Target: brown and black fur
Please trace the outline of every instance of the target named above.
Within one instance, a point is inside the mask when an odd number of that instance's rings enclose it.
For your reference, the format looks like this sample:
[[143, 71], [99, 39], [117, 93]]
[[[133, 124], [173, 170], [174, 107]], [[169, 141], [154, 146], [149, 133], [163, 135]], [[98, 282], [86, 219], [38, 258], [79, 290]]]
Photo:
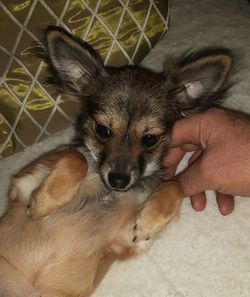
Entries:
[[82, 105], [82, 110], [78, 118], [76, 126], [77, 135], [76, 140], [76, 146], [85, 148], [95, 161], [97, 169], [104, 183], [109, 189], [119, 191], [136, 191], [141, 189], [151, 192], [163, 177], [162, 164], [162, 159], [167, 151], [172, 128], [175, 122], [179, 119], [215, 106], [219, 106], [228, 86], [228, 77], [233, 61], [232, 53], [226, 48], [208, 48], [188, 53], [177, 59], [170, 60], [165, 66], [165, 72], [157, 73], [138, 66], [129, 66], [117, 68], [105, 67], [97, 53], [86, 43], [74, 37], [62, 29], [55, 27], [49, 27], [45, 33], [46, 44], [45, 56], [52, 74], [52, 80], [61, 91], [75, 96], [79, 99]]
[[52, 74], [52, 80], [60, 91], [77, 97], [83, 106], [77, 122], [77, 137], [73, 147], [43, 156], [18, 174], [13, 180], [9, 197], [10, 205], [0, 224], [0, 297], [85, 297], [89, 296], [115, 259], [127, 258], [137, 254], [150, 243], [150, 239], [164, 228], [178, 212], [182, 201], [182, 192], [178, 183], [164, 181], [162, 159], [168, 148], [172, 127], [177, 120], [220, 104], [221, 99], [227, 88], [228, 75], [232, 66], [232, 55], [229, 50], [222, 48], [212, 48], [190, 53], [167, 64], [164, 73], [156, 73], [138, 66], [130, 66], [119, 68], [104, 67], [100, 58], [90, 46], [57, 27], [50, 27], [45, 34], [46, 43], [45, 50], [46, 58]]
[[87, 168], [87, 162], [83, 155], [75, 149], [70, 149], [59, 152], [51, 153], [40, 158], [24, 169], [13, 179], [10, 191], [8, 210], [0, 222], [0, 297], [88, 297], [100, 282], [110, 266], [116, 259], [125, 260], [138, 254], [151, 244], [151, 239], [167, 225], [178, 212], [182, 199], [181, 189], [176, 182], [164, 182], [152, 198], [143, 205], [138, 205], [135, 200], [129, 200], [121, 199], [114, 201], [107, 199], [105, 203], [101, 203], [95, 193], [99, 188], [102, 193], [102, 182], [91, 168]]

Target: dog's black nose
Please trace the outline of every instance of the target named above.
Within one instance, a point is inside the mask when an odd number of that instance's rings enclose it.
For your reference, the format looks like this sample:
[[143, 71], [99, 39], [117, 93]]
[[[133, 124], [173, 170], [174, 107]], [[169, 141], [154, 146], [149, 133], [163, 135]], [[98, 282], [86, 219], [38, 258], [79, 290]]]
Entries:
[[128, 185], [130, 181], [130, 176], [124, 175], [125, 174], [116, 173], [112, 173], [112, 172], [108, 174], [108, 180], [111, 187], [118, 190], [124, 190]]

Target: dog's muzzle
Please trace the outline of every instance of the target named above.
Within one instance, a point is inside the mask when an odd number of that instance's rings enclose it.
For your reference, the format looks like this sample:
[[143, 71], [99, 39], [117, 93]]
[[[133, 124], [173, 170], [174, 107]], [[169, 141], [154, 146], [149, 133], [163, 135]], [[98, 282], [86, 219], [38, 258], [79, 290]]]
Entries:
[[108, 175], [108, 182], [111, 188], [115, 190], [125, 190], [129, 184], [130, 182], [130, 176], [114, 172], [110, 172]]

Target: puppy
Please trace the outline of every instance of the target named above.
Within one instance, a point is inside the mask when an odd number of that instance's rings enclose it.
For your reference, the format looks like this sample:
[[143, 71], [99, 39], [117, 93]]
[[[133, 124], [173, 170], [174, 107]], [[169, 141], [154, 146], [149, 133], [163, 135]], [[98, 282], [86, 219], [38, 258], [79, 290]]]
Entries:
[[50, 155], [24, 170], [14, 181], [10, 194], [10, 203], [9, 208], [0, 225], [0, 296], [9, 297], [39, 296], [48, 297], [61, 297], [88, 296], [100, 281], [108, 268], [116, 258], [126, 258], [138, 253], [150, 240], [151, 236], [160, 231], [177, 213], [181, 199], [181, 191], [176, 183], [165, 183], [162, 164], [163, 157], [167, 151], [172, 127], [177, 120], [214, 106], [218, 106], [227, 88], [227, 83], [233, 60], [231, 52], [223, 48], [211, 48], [187, 54], [165, 66], [165, 73], [157, 73], [135, 66], [117, 68], [105, 67], [100, 58], [90, 46], [57, 27], [51, 27], [46, 30], [43, 55], [49, 66], [52, 76], [50, 80], [58, 87], [59, 91], [77, 97], [83, 106], [76, 125], [77, 137], [73, 144], [77, 151], [71, 149]]
[[58, 27], [49, 27], [45, 34], [45, 45], [42, 56], [47, 61], [51, 74], [50, 82], [54, 83], [60, 92], [72, 95], [78, 99], [82, 106], [76, 125], [77, 134], [74, 145], [83, 151], [89, 163], [94, 164], [95, 169], [108, 190], [119, 192], [121, 199], [124, 195], [140, 202], [147, 200], [164, 178], [163, 164], [162, 160], [168, 149], [172, 127], [177, 120], [207, 109], [219, 105], [228, 87], [228, 78], [233, 62], [233, 54], [226, 48], [209, 48], [188, 53], [177, 59], [172, 59], [166, 64], [164, 73], [156, 73], [138, 66], [129, 66], [117, 68], [104, 67], [101, 59], [90, 46]]
[[117, 259], [126, 259], [137, 254], [149, 245], [152, 237], [165, 227], [177, 213], [182, 200], [181, 190], [176, 182], [163, 182], [156, 192], [146, 203], [140, 204], [134, 199], [119, 199], [114, 192], [106, 193], [106, 198], [99, 196], [98, 189], [103, 189], [103, 182], [95, 172], [89, 168], [85, 157], [78, 151], [73, 148], [55, 153], [51, 153], [39, 159], [20, 172], [13, 180], [9, 197], [9, 208], [0, 223], [0, 297], [88, 297], [101, 280], [113, 261]]

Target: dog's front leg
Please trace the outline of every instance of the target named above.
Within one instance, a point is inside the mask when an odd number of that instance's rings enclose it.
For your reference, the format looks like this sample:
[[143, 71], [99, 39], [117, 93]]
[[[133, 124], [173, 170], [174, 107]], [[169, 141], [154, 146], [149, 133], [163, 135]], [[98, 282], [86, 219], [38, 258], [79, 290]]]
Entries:
[[182, 200], [182, 191], [180, 186], [177, 182], [171, 181], [161, 183], [159, 190], [155, 193], [153, 195], [150, 200], [146, 203], [144, 208], [138, 214], [134, 228], [135, 233], [134, 242], [138, 242], [148, 240], [162, 230], [177, 214], [179, 210]]
[[81, 181], [85, 176], [87, 172], [87, 163], [85, 158], [82, 154], [77, 151], [71, 150], [73, 151], [68, 151], [59, 158], [52, 168], [51, 172], [34, 193], [31, 198], [27, 213], [29, 215], [35, 218], [46, 216], [57, 211], [60, 207], [71, 200], [76, 192]]
[[182, 190], [177, 182], [169, 181], [171, 182], [163, 182], [160, 186], [159, 190], [146, 202], [144, 206], [139, 212], [134, 209], [135, 213], [132, 210], [130, 216], [121, 227], [115, 238], [108, 246], [108, 251], [112, 252], [120, 259], [125, 259], [133, 256], [141, 252], [151, 245], [151, 241], [149, 239], [158, 234], [178, 213], [182, 200]]

